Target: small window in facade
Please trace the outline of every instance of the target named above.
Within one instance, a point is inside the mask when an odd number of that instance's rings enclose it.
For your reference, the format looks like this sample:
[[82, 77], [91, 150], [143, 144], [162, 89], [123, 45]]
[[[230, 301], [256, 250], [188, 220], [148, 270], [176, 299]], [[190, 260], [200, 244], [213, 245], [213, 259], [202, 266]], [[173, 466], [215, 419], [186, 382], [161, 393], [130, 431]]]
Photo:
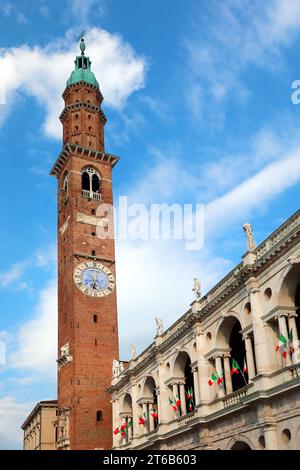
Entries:
[[93, 322], [96, 323], [98, 322], [98, 317], [95, 313], [93, 316]]
[[96, 421], [98, 422], [103, 421], [103, 414], [101, 410], [98, 410], [96, 413]]
[[92, 209], [91, 213], [92, 215], [96, 215], [96, 210], [94, 209]]
[[92, 256], [96, 256], [96, 251], [94, 250], [92, 250]]

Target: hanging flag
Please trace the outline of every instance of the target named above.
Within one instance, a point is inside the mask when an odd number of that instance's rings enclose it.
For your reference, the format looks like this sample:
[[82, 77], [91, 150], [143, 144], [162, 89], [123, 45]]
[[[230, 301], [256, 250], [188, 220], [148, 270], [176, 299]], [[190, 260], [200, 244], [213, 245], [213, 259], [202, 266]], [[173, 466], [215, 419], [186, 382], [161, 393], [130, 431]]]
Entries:
[[282, 357], [285, 359], [286, 359], [287, 354], [286, 352], [287, 340], [281, 333], [278, 338], [278, 343], [276, 347], [276, 351], [281, 350]]
[[243, 372], [246, 374], [248, 374], [248, 369], [246, 359], [245, 357], [244, 359]]
[[133, 419], [132, 417], [129, 421], [127, 426], [129, 427], [127, 428], [133, 427]]
[[293, 333], [292, 328], [289, 332], [288, 340], [289, 348], [291, 354], [294, 354], [295, 350], [293, 343]]
[[143, 416], [139, 415], [139, 419], [138, 423], [141, 425], [145, 426], [146, 420], [146, 415], [144, 412]]
[[187, 389], [189, 390], [186, 392], [186, 396], [187, 400], [191, 400], [193, 397], [193, 391], [192, 387]]
[[154, 419], [155, 420], [157, 421], [158, 419], [158, 415], [157, 411], [153, 410], [152, 411], [151, 415]]
[[240, 368], [240, 367], [237, 361], [233, 358], [232, 361], [231, 375], [238, 374], [239, 374]]
[[114, 430], [114, 435], [115, 435], [119, 434], [120, 431], [118, 427]]
[[217, 373], [217, 384], [219, 385], [223, 385], [224, 376], [224, 372], [223, 369], [221, 375], [218, 375]]
[[176, 412], [178, 412], [178, 408], [177, 406], [172, 399], [169, 398], [169, 403], [171, 407], [172, 405], [173, 410]]
[[181, 404], [181, 401], [178, 395], [176, 397], [176, 404], [177, 408], [179, 408]]
[[209, 386], [211, 386], [215, 383], [213, 382], [216, 382], [218, 378], [215, 374], [214, 372], [213, 372], [208, 382]]

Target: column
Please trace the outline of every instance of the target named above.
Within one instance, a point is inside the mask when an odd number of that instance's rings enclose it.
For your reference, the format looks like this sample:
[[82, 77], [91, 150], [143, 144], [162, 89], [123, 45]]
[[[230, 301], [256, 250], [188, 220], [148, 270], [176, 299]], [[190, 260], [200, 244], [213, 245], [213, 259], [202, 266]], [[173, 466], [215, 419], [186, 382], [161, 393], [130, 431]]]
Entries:
[[[115, 430], [117, 426], [116, 423], [116, 400], [112, 400], [112, 413], [113, 431]], [[117, 446], [117, 436], [113, 434], [113, 445], [114, 447]], [[58, 438], [59, 440], [59, 435]]]
[[225, 356], [224, 359], [224, 372], [226, 388], [226, 394], [229, 394], [233, 392], [232, 381], [230, 365], [230, 356]]
[[139, 409], [139, 405], [137, 404], [138, 396], [138, 391], [137, 386], [132, 380], [131, 384], [131, 388], [132, 406], [133, 429], [133, 437], [138, 436], [141, 432], [141, 425], [138, 424]]
[[252, 380], [255, 375], [256, 375], [255, 370], [255, 366], [253, 352], [252, 341], [250, 336], [245, 336], [245, 341], [246, 357], [248, 372], [248, 377], [249, 381]]
[[293, 362], [296, 363], [300, 362], [299, 340], [296, 322], [296, 317], [293, 315], [289, 315], [288, 320], [289, 331], [293, 332], [292, 333], [294, 351], [293, 358]]
[[194, 385], [194, 396], [195, 406], [199, 405], [200, 401], [199, 384], [198, 369], [199, 368], [196, 367], [192, 368], [192, 369]]
[[148, 431], [149, 433], [149, 422], [148, 407], [147, 403], [143, 403], [142, 405], [143, 411], [143, 418], [144, 418], [146, 422], [146, 426], [144, 426], [144, 433], [145, 435]]
[[151, 403], [148, 404], [149, 410], [149, 430], [150, 432], [154, 430], [155, 429], [154, 420], [153, 416], [151, 416], [152, 412], [153, 404]]
[[[287, 327], [286, 318], [284, 315], [279, 315], [278, 320], [280, 334], [282, 334], [286, 339], [288, 342], [288, 331]], [[292, 363], [289, 352], [288, 345], [287, 343], [287, 347], [286, 350], [287, 354], [285, 362], [286, 365], [291, 365]]]
[[[266, 329], [271, 329], [267, 324], [266, 326], [261, 318], [264, 312], [261, 302], [260, 291], [257, 286], [257, 282], [254, 278], [251, 283], [252, 284], [249, 291], [249, 295], [251, 306], [254, 342], [257, 373], [270, 373], [276, 369], [276, 361], [274, 344], [272, 346], [268, 337]], [[270, 350], [272, 350], [272, 354], [270, 354]]]
[[172, 385], [173, 391], [173, 398], [174, 402], [176, 402], [180, 394], [179, 391], [179, 387], [177, 383], [173, 383]]
[[[218, 377], [222, 377], [223, 375], [222, 358], [219, 356], [215, 357], [216, 371], [218, 375]], [[221, 385], [222, 384], [218, 385], [218, 395], [222, 397], [226, 396], [225, 395], [224, 385], [225, 384]]]
[[180, 391], [181, 409], [182, 415], [185, 415], [187, 412], [186, 404], [185, 391], [185, 387], [184, 383], [180, 383], [179, 386]]
[[127, 433], [128, 441], [130, 441], [133, 437], [133, 425], [132, 427], [128, 427], [128, 425], [131, 421], [132, 417], [132, 415], [128, 415], [127, 417], [126, 415], [127, 429]]
[[276, 425], [272, 425], [274, 424], [270, 425], [267, 425], [263, 428], [265, 440], [266, 448], [266, 450], [278, 450], [278, 443], [277, 436]]

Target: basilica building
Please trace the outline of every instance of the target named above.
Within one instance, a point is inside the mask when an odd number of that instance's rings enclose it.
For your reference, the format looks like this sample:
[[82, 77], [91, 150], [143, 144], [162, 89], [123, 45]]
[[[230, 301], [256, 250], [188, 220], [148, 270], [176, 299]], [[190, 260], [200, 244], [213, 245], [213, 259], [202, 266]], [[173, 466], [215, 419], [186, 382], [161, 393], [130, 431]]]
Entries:
[[138, 357], [133, 350], [132, 358], [127, 367], [114, 363], [112, 384], [110, 388], [113, 410], [113, 445], [115, 449], [143, 449], [154, 450], [194, 449], [229, 450], [300, 449], [300, 354], [298, 338], [300, 331], [300, 211], [298, 211], [256, 248], [251, 226], [245, 223], [244, 230], [247, 237], [247, 251], [242, 258], [242, 262], [202, 298], [199, 281], [195, 280], [195, 299], [187, 312], [164, 332], [161, 320], [157, 319], [158, 326], [154, 341]]

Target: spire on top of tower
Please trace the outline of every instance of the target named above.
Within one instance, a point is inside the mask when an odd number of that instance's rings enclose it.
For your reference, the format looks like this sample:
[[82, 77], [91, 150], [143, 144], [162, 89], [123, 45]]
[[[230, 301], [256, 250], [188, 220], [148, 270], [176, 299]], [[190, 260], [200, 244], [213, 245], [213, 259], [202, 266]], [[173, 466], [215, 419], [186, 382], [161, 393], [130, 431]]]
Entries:
[[91, 70], [91, 62], [89, 57], [85, 56], [85, 52], [86, 46], [84, 38], [85, 32], [86, 31], [82, 31], [78, 39], [80, 41], [80, 45], [81, 55], [76, 57], [75, 64], [75, 70], [71, 74], [66, 86], [69, 86], [80, 82], [84, 82], [94, 86], [99, 89], [99, 84], [96, 79], [94, 74]]

